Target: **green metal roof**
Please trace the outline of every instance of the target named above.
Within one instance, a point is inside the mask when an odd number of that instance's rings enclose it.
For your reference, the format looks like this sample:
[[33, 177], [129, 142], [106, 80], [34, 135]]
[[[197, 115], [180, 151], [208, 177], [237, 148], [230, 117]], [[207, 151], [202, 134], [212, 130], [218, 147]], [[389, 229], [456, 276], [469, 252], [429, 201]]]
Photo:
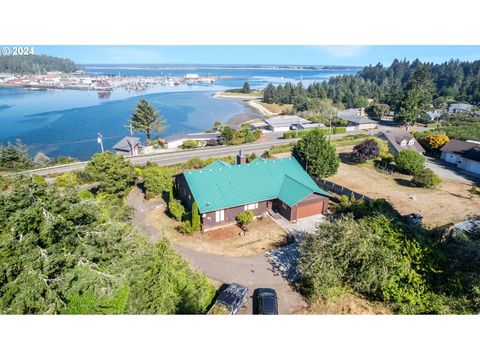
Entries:
[[310, 194], [317, 193], [326, 196], [332, 196], [327, 192], [320, 189], [313, 179], [307, 174], [294, 157], [273, 160], [258, 158], [248, 164], [234, 165], [223, 162], [217, 161], [200, 170], [184, 172], [184, 175], [201, 213], [273, 199], [278, 198], [290, 206], [292, 206]]

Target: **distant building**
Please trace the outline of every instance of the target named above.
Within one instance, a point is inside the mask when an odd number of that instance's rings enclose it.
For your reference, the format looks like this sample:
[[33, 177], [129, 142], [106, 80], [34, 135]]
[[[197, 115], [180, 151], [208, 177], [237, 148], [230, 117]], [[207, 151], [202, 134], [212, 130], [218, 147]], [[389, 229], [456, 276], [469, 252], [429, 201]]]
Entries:
[[411, 134], [405, 131], [396, 131], [394, 132], [386, 132], [381, 135], [380, 138], [387, 141], [390, 151], [392, 155], [396, 155], [400, 152], [404, 150], [410, 149], [423, 154], [425, 150]]
[[371, 119], [366, 115], [364, 108], [359, 109], [349, 109], [342, 111], [338, 112], [338, 118], [346, 120], [351, 124], [356, 127], [360, 130], [366, 130], [373, 129], [377, 127], [378, 122]]
[[325, 128], [326, 126], [322, 123], [303, 123], [298, 125], [298, 130], [303, 130], [317, 128]]
[[430, 117], [431, 121], [435, 121], [439, 119], [441, 115], [441, 113], [436, 110], [432, 110], [434, 111], [429, 111], [425, 113]]
[[310, 124], [311, 122], [301, 117], [297, 116], [278, 116], [266, 119], [263, 121], [268, 125], [267, 129], [274, 132], [283, 132], [295, 129], [299, 126], [305, 124]]
[[441, 159], [453, 164], [456, 164], [458, 168], [462, 169], [475, 174], [480, 174], [480, 143], [471, 141], [464, 141], [453, 139], [441, 148]]
[[467, 103], [454, 103], [449, 106], [448, 112], [451, 114], [455, 114], [460, 113], [467, 114], [471, 112], [473, 107], [473, 106]]
[[210, 147], [211, 146], [216, 143], [218, 144], [218, 140], [220, 133], [216, 132], [217, 133], [208, 133], [186, 134], [178, 134], [167, 137], [168, 148], [177, 148], [181, 146], [185, 141], [190, 140], [199, 141], [204, 143], [208, 143]]
[[138, 155], [142, 153], [143, 147], [140, 142], [140, 138], [136, 137], [126, 136], [117, 143], [115, 144], [113, 148], [115, 152], [115, 153], [125, 155]]
[[199, 75], [197, 74], [195, 74], [191, 73], [193, 74], [188, 74], [184, 75], [184, 79], [187, 80], [197, 80], [199, 79]]

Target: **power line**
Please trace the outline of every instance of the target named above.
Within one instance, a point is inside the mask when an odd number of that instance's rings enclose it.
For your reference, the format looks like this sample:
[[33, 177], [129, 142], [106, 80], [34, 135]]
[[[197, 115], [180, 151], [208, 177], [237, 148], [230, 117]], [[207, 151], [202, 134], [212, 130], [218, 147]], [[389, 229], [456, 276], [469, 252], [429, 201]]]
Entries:
[[[76, 144], [92, 142], [96, 142], [98, 141], [97, 139], [99, 138], [94, 138], [94, 139], [65, 142], [55, 143], [45, 144], [39, 143], [27, 144], [27, 146], [48, 146], [61, 145]], [[117, 138], [125, 136], [124, 134], [120, 135], [106, 137], [103, 137], [103, 140]]]

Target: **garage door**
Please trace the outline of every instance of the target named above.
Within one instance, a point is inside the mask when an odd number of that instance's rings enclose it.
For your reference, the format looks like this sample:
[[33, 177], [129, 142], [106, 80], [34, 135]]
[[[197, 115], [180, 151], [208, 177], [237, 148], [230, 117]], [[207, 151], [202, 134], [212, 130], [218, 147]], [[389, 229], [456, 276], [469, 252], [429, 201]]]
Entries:
[[458, 156], [456, 154], [448, 153], [447, 152], [445, 160], [450, 163], [452, 163], [456, 164], [458, 160]]
[[475, 161], [470, 161], [470, 162], [467, 169], [469, 171], [476, 174], [480, 174], [480, 163]]
[[299, 204], [297, 207], [297, 219], [320, 214], [323, 212], [323, 201], [319, 201], [313, 203]]

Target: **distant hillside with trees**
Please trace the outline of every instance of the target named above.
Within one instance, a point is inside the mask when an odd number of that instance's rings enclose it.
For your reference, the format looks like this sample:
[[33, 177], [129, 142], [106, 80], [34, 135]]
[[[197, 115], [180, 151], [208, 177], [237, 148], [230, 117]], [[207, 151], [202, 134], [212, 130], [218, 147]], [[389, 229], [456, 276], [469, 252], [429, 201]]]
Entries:
[[47, 55], [29, 55], [15, 56], [9, 55], [11, 56], [0, 56], [0, 73], [31, 74], [39, 74], [54, 71], [69, 73], [73, 72], [79, 69], [79, 66], [69, 59], [56, 57]]
[[264, 102], [292, 103], [302, 110], [308, 109], [309, 99], [331, 99], [335, 103], [342, 104], [346, 107], [357, 107], [365, 104], [365, 98], [372, 99], [378, 102], [388, 104], [393, 111], [399, 108], [403, 93], [411, 87], [414, 74], [421, 75], [431, 88], [432, 103], [436, 107], [443, 107], [449, 101], [463, 101], [480, 104], [480, 60], [471, 62], [455, 60], [451, 60], [441, 64], [423, 63], [418, 59], [412, 62], [395, 59], [391, 65], [386, 67], [381, 64], [371, 65], [365, 67], [355, 75], [334, 76], [327, 81], [314, 83], [305, 88], [300, 85], [293, 85], [289, 83], [275, 87], [270, 84], [264, 91]]

